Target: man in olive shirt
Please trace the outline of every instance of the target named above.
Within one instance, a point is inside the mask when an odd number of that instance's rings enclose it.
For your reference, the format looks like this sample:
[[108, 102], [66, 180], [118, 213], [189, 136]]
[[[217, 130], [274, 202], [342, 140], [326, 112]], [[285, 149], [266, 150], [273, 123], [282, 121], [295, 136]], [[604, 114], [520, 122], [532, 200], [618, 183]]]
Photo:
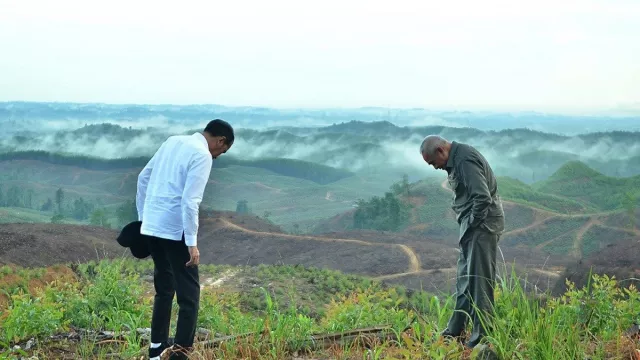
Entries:
[[453, 208], [459, 227], [459, 241], [460, 253], [457, 265], [456, 292], [456, 300], [454, 312], [442, 336], [455, 339], [460, 336], [466, 325], [467, 316], [470, 315], [473, 322], [472, 332], [466, 346], [474, 348], [486, 334], [487, 316], [482, 317], [482, 323], [476, 308], [489, 316], [493, 314], [496, 255], [497, 245], [505, 225], [505, 219], [494, 173], [484, 156], [470, 145], [447, 140], [437, 135], [430, 135], [425, 138], [421, 145], [420, 151], [425, 162], [437, 169], [446, 171], [453, 194]]

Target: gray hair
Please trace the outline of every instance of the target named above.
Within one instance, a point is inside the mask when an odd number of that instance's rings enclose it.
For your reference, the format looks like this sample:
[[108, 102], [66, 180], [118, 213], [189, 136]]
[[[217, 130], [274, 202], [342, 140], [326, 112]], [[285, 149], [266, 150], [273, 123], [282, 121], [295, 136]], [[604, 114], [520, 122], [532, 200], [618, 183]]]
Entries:
[[420, 147], [420, 154], [425, 156], [425, 154], [430, 156], [434, 155], [437, 148], [445, 146], [448, 142], [446, 139], [438, 135], [427, 135], [424, 139]]

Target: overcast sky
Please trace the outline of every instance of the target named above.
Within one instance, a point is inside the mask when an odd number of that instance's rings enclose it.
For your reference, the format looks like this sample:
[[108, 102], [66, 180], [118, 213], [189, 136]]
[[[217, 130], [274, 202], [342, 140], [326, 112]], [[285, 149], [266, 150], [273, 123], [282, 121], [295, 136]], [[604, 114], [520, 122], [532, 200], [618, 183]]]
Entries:
[[312, 2], [299, 0], [222, 1], [56, 0], [0, 0], [0, 101], [16, 100], [127, 103], [208, 103], [283, 107], [368, 106], [415, 107], [472, 109], [579, 110], [625, 106], [640, 107], [640, 0], [539, 0], [429, 1], [325, 0]]

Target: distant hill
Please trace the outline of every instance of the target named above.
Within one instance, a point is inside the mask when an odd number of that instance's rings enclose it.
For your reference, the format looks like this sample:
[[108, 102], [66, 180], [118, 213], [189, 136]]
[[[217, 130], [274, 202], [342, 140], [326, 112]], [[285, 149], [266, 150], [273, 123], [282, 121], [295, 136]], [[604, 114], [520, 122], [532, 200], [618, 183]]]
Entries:
[[[207, 187], [203, 204], [221, 210], [235, 210], [239, 201], [246, 200], [252, 213], [263, 216], [267, 211], [270, 219], [291, 229], [296, 225], [302, 232], [315, 221], [352, 208], [352, 204], [360, 197], [366, 198], [382, 191], [391, 183], [393, 175], [356, 175], [348, 171], [310, 162], [292, 159], [276, 159], [242, 160], [228, 156], [224, 156], [215, 161], [211, 176], [211, 184]], [[135, 199], [137, 175], [149, 159], [145, 157], [114, 159], [103, 159], [85, 156], [59, 154], [41, 151], [0, 153], [0, 163], [3, 170], [0, 174], [0, 206], [40, 210], [49, 200], [55, 203], [55, 194], [58, 189], [64, 190], [64, 207], [69, 213], [77, 200], [82, 199], [107, 208], [114, 223], [116, 209], [121, 203]], [[34, 218], [50, 219], [53, 214], [50, 208]], [[16, 218], [8, 214], [3, 218]]]
[[[467, 143], [476, 147], [486, 155], [498, 175], [514, 178], [526, 183], [538, 182], [549, 177], [568, 161], [581, 161], [607, 176], [626, 177], [640, 174], [640, 132], [611, 131], [570, 136], [524, 128], [503, 129], [498, 131], [474, 128], [437, 125], [421, 126], [419, 121], [410, 126], [388, 120], [366, 120], [354, 118], [344, 122], [338, 117], [332, 125], [320, 126], [308, 126], [302, 121], [296, 127], [286, 126], [264, 129], [238, 128], [236, 142], [226, 158], [234, 158], [238, 161], [259, 161], [265, 158], [279, 158], [311, 162], [351, 172], [383, 169], [398, 176], [407, 173], [413, 181], [433, 173], [422, 161], [417, 150], [422, 139], [428, 134], [439, 134], [450, 140]], [[190, 133], [201, 130], [201, 126], [186, 119], [182, 122], [164, 119], [173, 124], [150, 127], [146, 123], [127, 120], [126, 125], [120, 125], [121, 120], [105, 123], [106, 117], [97, 123], [89, 123], [69, 118], [67, 127], [43, 132], [37, 127], [15, 131], [9, 130], [17, 125], [16, 121], [6, 122], [7, 131], [0, 135], [0, 153], [40, 150], [48, 152], [106, 158], [128, 158], [149, 157], [169, 135]], [[143, 111], [144, 107], [122, 107], [114, 114]], [[79, 115], [89, 108], [78, 106]], [[300, 116], [293, 111], [286, 116]], [[174, 111], [163, 108], [157, 111]]]
[[558, 195], [574, 199], [602, 211], [622, 209], [625, 205], [639, 205], [637, 200], [640, 193], [640, 175], [626, 178], [616, 178], [604, 175], [580, 161], [570, 161], [557, 170], [550, 178], [534, 184], [533, 188], [541, 192]]

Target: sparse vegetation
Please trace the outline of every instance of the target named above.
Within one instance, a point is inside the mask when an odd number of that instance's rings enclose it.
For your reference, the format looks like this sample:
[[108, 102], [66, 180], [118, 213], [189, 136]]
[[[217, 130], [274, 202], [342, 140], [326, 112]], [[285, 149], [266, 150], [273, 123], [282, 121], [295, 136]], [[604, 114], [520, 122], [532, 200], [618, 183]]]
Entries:
[[[219, 286], [207, 285], [202, 292], [198, 326], [225, 335], [256, 334], [215, 349], [196, 348], [195, 359], [221, 358], [230, 359], [246, 358], [269, 359], [289, 358], [293, 353], [304, 353], [312, 334], [337, 332], [372, 326], [389, 324], [398, 341], [380, 341], [369, 350], [356, 344], [344, 344], [324, 350], [316, 349], [313, 356], [329, 356], [346, 359], [361, 358], [367, 354], [377, 354], [375, 358], [390, 357], [398, 359], [435, 358], [468, 359], [471, 354], [458, 344], [442, 342], [438, 337], [452, 311], [453, 297], [441, 298], [418, 292], [409, 295], [401, 288], [386, 288], [373, 281], [329, 271], [290, 266], [261, 266], [253, 268], [213, 266], [203, 266], [203, 274], [228, 281]], [[0, 352], [1, 356], [52, 356], [61, 350], [86, 358], [105, 359], [108, 353], [116, 353], [123, 357], [141, 356], [146, 349], [136, 328], [149, 328], [151, 309], [150, 283], [141, 279], [151, 268], [150, 261], [103, 260], [72, 266], [73, 271], [63, 266], [42, 269], [0, 268], [0, 282], [6, 295], [0, 305], [0, 342], [6, 346]], [[571, 359], [587, 357], [605, 359], [631, 358], [640, 344], [637, 337], [626, 333], [634, 323], [640, 310], [640, 295], [634, 286], [625, 288], [609, 277], [594, 275], [591, 284], [579, 289], [568, 283], [568, 291], [561, 296], [541, 301], [524, 292], [518, 280], [512, 277], [500, 279], [496, 293], [496, 316], [491, 320], [494, 325], [487, 342], [500, 358], [551, 359]], [[120, 341], [95, 342], [90, 335], [78, 342], [63, 342], [48, 339], [50, 335], [66, 333], [72, 329], [106, 330], [124, 334]], [[15, 344], [24, 344], [31, 338], [37, 340], [29, 350], [12, 349]], [[281, 288], [273, 282], [287, 283]], [[293, 284], [308, 286], [303, 290]]]

